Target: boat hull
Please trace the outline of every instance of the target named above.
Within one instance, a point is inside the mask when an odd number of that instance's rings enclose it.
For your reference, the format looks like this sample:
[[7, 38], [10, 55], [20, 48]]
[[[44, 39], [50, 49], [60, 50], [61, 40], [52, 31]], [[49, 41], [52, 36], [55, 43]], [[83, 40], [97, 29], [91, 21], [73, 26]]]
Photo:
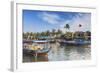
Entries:
[[47, 55], [47, 54], [50, 50], [50, 48], [47, 49], [37, 50], [35, 50], [23, 49], [23, 53], [26, 54], [36, 55], [41, 56]]
[[81, 41], [83, 42], [75, 41], [63, 41], [59, 42], [60, 44], [65, 45], [86, 45], [91, 44], [91, 41]]

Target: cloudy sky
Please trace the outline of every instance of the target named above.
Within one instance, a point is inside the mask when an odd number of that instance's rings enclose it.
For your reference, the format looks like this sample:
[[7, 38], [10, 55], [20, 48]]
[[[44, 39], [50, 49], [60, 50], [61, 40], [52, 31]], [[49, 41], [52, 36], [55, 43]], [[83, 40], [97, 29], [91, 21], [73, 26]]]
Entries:
[[[80, 31], [90, 31], [91, 25], [91, 13], [74, 12], [60, 12], [48, 11], [44, 11], [28, 10], [23, 10], [23, 24], [24, 32], [39, 32], [48, 31], [46, 30], [52, 31], [52, 29], [57, 29], [55, 30], [59, 29], [63, 31], [64, 32], [67, 30], [63, 27], [67, 24], [69, 24], [70, 28], [70, 29], [66, 31], [73, 31], [71, 32]], [[79, 27], [79, 24], [83, 25], [81, 26], [83, 27]]]

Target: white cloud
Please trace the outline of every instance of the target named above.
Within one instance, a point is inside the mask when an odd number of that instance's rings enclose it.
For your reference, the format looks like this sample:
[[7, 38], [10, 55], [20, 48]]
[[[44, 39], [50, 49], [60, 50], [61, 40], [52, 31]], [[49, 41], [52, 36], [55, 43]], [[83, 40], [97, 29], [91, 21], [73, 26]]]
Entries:
[[[88, 14], [84, 13], [86, 14], [80, 13], [75, 16], [70, 20], [66, 20], [62, 23], [61, 28], [64, 33], [66, 30], [66, 29], [62, 28], [66, 25], [64, 24], [69, 24], [70, 26], [69, 32], [70, 31], [74, 32], [77, 31], [86, 31], [91, 30], [91, 14]], [[81, 26], [83, 27], [79, 27], [79, 24], [83, 25]], [[69, 30], [67, 30], [67, 31], [68, 31]]]
[[[60, 29], [64, 32], [66, 32], [66, 30], [64, 27], [67, 23], [68, 24], [70, 25], [70, 29], [68, 30], [67, 31], [73, 31], [71, 32], [80, 31], [87, 31], [91, 29], [91, 14], [87, 13], [79, 13], [72, 17], [72, 19], [69, 19], [71, 20], [61, 18], [59, 15], [52, 13], [54, 14], [50, 13], [52, 14], [45, 12], [41, 13], [43, 14], [39, 14], [39, 17], [46, 22], [48, 22], [50, 24], [56, 24], [57, 28], [60, 27]], [[79, 24], [83, 25], [81, 26], [83, 27], [79, 27]]]
[[[83, 14], [79, 13], [79, 15], [77, 15], [72, 19], [71, 24], [72, 24], [70, 30], [73, 31], [87, 31], [91, 29], [91, 15], [89, 14]], [[81, 26], [83, 27], [79, 27], [79, 24], [83, 25]]]
[[52, 14], [45, 12], [44, 12], [40, 15], [39, 16], [39, 17], [50, 24], [58, 24], [59, 22], [59, 20], [61, 20], [59, 16], [56, 14]]

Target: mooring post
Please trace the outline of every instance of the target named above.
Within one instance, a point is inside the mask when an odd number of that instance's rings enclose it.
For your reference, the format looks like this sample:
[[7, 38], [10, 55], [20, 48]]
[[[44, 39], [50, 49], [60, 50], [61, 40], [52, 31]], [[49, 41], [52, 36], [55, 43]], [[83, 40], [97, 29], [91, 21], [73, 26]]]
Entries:
[[35, 63], [37, 60], [37, 52], [35, 52]]

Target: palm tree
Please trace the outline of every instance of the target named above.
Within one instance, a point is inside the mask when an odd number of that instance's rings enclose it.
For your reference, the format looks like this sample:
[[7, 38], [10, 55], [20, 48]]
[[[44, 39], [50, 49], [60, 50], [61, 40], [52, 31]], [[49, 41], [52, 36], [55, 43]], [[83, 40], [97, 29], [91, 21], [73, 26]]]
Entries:
[[69, 29], [70, 29], [69, 23], [68, 25], [67, 23], [64, 27], [64, 28]]
[[79, 23], [79, 27], [82, 27], [81, 23], [80, 25]]
[[36, 34], [36, 38], [38, 38], [40, 34], [38, 31]]
[[56, 30], [54, 29], [52, 29], [52, 35], [54, 36], [56, 32]]
[[80, 23], [78, 26], [79, 28], [80, 33], [81, 31], [81, 29], [82, 25]]
[[60, 34], [62, 34], [62, 32], [59, 28], [57, 31], [58, 36]]
[[41, 32], [41, 36], [45, 36], [45, 32]]
[[23, 39], [26, 39], [27, 38], [25, 33], [23, 31]]
[[26, 32], [26, 39], [30, 39], [29, 38], [30, 33], [28, 32]]
[[48, 29], [46, 32], [46, 36], [49, 36], [50, 35], [50, 31]]
[[[67, 24], [63, 27], [69, 30], [70, 28], [69, 24]], [[70, 35], [66, 32], [64, 36], [66, 39], [66, 36]]]
[[62, 35], [62, 32], [59, 28], [56, 33], [58, 38], [59, 37]]

